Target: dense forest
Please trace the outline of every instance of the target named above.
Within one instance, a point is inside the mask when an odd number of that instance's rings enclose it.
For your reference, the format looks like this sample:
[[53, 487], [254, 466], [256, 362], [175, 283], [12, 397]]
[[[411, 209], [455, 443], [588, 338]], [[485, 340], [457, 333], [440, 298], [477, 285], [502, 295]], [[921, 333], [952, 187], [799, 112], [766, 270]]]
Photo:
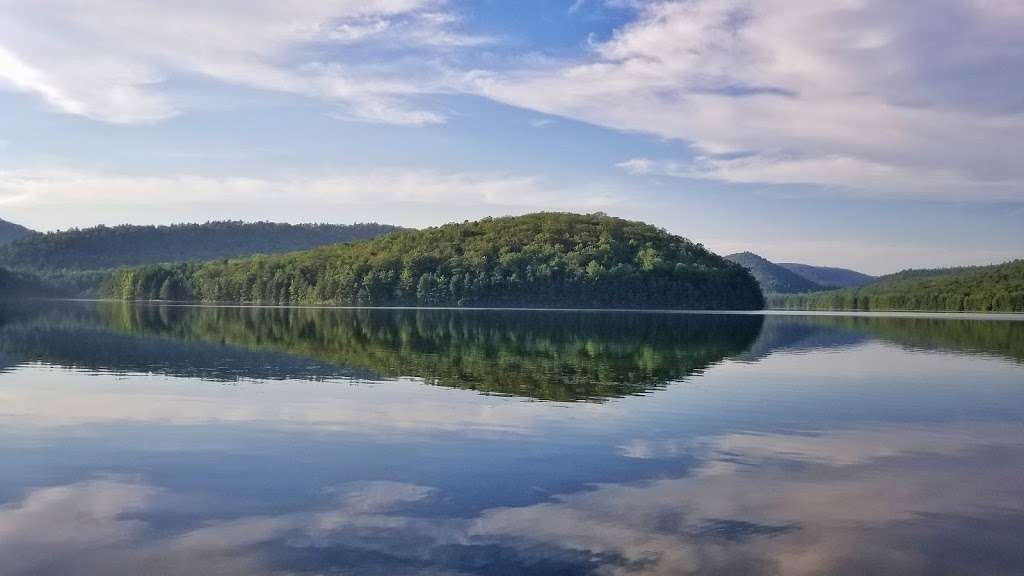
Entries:
[[71, 294], [80, 294], [98, 286], [111, 269], [126, 266], [176, 261], [200, 261], [303, 250], [324, 245], [370, 239], [399, 229], [395, 227], [376, 224], [333, 225], [325, 224], [287, 224], [266, 222], [248, 223], [228, 221], [164, 226], [145, 226], [125, 225], [110, 227], [105, 226], [29, 235], [0, 247], [0, 266], [33, 274], [52, 286], [60, 288]]
[[369, 241], [277, 256], [265, 256], [200, 264], [190, 263], [147, 266], [116, 272], [107, 280], [106, 295], [127, 300], [173, 300], [218, 302], [368, 305], [592, 307], [600, 308], [761, 309], [764, 299], [751, 273], [694, 243], [652, 226], [597, 214], [541, 213], [518, 217], [493, 218], [414, 231], [403, 231]]
[[0, 220], [0, 245], [6, 244], [32, 234], [35, 232], [21, 225], [20, 225], [1, 219]]
[[999, 265], [937, 270], [910, 270], [884, 277], [873, 283], [861, 287], [804, 294], [771, 296], [769, 304], [772, 308], [800, 310], [879, 310], [1024, 312], [1024, 260], [1018, 260]]
[[759, 284], [764, 294], [791, 293], [808, 292], [822, 290], [824, 287], [788, 269], [750, 252], [743, 252], [726, 256], [725, 258], [742, 266], [750, 271]]

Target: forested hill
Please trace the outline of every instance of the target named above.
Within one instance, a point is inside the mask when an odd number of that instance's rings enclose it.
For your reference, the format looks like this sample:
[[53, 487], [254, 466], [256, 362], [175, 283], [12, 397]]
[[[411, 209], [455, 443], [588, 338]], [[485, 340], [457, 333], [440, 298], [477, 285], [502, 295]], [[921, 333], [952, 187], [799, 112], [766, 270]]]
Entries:
[[34, 233], [33, 231], [23, 226], [1, 219], [0, 220], [0, 245], [8, 243]]
[[818, 266], [796, 263], [778, 263], [778, 265], [791, 271], [825, 288], [840, 288], [860, 286], [876, 281], [876, 277], [853, 270], [841, 268]]
[[328, 244], [368, 239], [394, 231], [399, 228], [374, 223], [347, 225], [315, 224], [291, 224], [264, 222], [246, 223], [238, 220], [200, 224], [181, 224], [166, 226], [147, 226], [125, 225], [110, 227], [105, 226], [31, 235], [0, 248], [0, 265], [28, 271], [69, 269], [74, 270], [97, 270], [151, 263], [175, 261], [199, 261], [239, 257], [262, 253], [269, 254], [303, 250]]
[[764, 294], [785, 293], [795, 293], [815, 291], [824, 289], [824, 287], [796, 273], [751, 252], [741, 252], [724, 257], [750, 270], [759, 283]]
[[693, 309], [697, 308], [760, 309], [765, 301], [750, 272], [690, 241], [646, 224], [594, 214], [541, 213], [518, 217], [497, 218], [392, 234], [375, 240], [277, 256], [264, 256], [225, 262], [149, 266], [117, 272], [108, 280], [107, 295], [124, 299], [157, 299], [257, 303], [455, 306], [507, 306]]
[[1018, 260], [999, 265], [935, 270], [911, 270], [884, 277], [873, 283], [861, 287], [815, 293], [773, 296], [769, 305], [774, 308], [812, 310], [876, 310], [1024, 312], [1024, 260]]

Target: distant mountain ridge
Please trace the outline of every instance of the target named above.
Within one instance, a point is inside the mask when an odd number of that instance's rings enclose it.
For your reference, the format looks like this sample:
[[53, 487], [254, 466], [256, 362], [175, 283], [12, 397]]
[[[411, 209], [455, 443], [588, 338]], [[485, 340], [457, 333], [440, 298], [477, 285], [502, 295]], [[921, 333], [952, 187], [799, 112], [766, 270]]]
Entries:
[[778, 263], [778, 265], [791, 271], [825, 288], [844, 288], [864, 285], [875, 281], [876, 277], [853, 270], [843, 268], [818, 266], [796, 263]]
[[825, 288], [801, 275], [751, 252], [743, 252], [725, 256], [726, 259], [734, 262], [748, 269], [759, 283], [763, 292], [767, 294], [787, 294], [819, 291]]
[[830, 289], [865, 285], [875, 280], [875, 277], [849, 269], [833, 267], [814, 266], [800, 263], [776, 263], [751, 252], [742, 252], [725, 256], [725, 258], [741, 265], [750, 270], [760, 285], [764, 294], [793, 294], [822, 291]]
[[398, 227], [373, 223], [345, 225], [325, 224], [293, 224], [266, 222], [217, 221], [200, 224], [179, 224], [158, 226], [121, 225], [112, 227], [102, 226], [36, 234], [25, 237], [0, 248], [0, 265], [21, 269], [28, 268], [90, 270], [172, 261], [201, 261], [240, 257], [261, 253], [270, 254], [297, 251], [330, 244], [370, 239], [399, 229]]
[[33, 230], [12, 222], [0, 219], [0, 245], [6, 244], [35, 233]]
[[0, 267], [37, 276], [49, 285], [76, 294], [88, 293], [98, 288], [99, 281], [111, 270], [122, 267], [168, 262], [195, 262], [244, 257], [259, 254], [277, 254], [309, 249], [327, 245], [372, 239], [402, 229], [395, 226], [372, 223], [346, 225], [324, 224], [293, 224], [266, 222], [217, 221], [200, 224], [181, 224], [158, 226], [122, 225], [110, 227], [104, 226], [44, 233], [32, 233], [0, 247]]

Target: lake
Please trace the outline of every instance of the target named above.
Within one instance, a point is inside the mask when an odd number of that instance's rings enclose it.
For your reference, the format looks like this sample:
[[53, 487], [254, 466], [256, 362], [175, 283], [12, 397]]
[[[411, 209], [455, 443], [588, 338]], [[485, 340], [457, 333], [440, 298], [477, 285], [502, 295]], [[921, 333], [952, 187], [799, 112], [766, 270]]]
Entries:
[[0, 306], [0, 575], [389, 574], [469, 575], [866, 574], [1024, 574], [1024, 321], [986, 318], [600, 312], [197, 307], [76, 302], [19, 302]]

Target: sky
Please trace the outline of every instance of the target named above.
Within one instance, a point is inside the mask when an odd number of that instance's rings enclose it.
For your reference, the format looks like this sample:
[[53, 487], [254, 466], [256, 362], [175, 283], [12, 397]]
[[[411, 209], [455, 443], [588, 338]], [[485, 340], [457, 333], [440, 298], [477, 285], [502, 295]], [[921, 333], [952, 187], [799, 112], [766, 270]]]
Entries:
[[344, 223], [370, 221], [420, 227], [483, 217], [548, 210], [597, 212], [650, 222], [722, 253], [750, 250], [773, 260], [850, 267], [877, 274], [908, 268], [993, 263], [1024, 256], [1024, 4], [1018, 0], [834, 0], [202, 0], [0, 0], [0, 217], [43, 231], [102, 224], [196, 222], [225, 219]]

